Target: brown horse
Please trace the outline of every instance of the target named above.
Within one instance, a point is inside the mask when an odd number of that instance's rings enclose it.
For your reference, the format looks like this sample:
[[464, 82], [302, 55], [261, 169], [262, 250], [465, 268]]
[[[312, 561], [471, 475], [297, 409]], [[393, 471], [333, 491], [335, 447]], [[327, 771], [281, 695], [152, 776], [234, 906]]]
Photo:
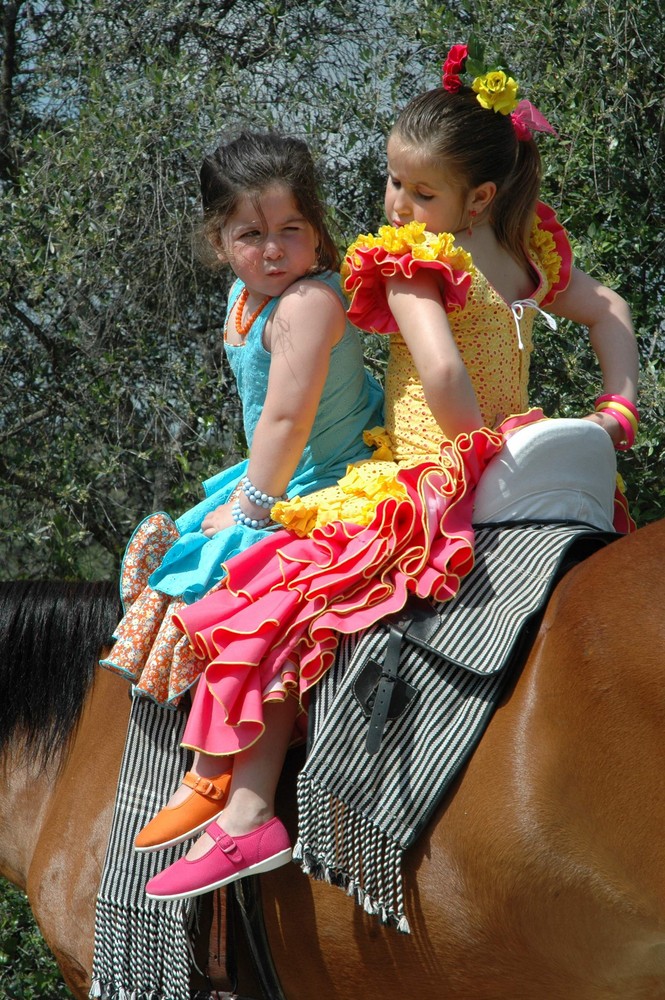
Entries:
[[[665, 614], [665, 520], [610, 545], [570, 572], [556, 588], [524, 669], [497, 710], [477, 750], [424, 835], [409, 852], [405, 876], [410, 936], [380, 925], [337, 888], [310, 880], [293, 864], [263, 877], [263, 897], [274, 960], [288, 1000], [400, 996], [431, 1000], [658, 1000], [665, 997]], [[6, 752], [0, 795], [0, 870], [26, 889], [37, 919], [76, 998], [87, 996], [92, 949], [93, 912], [128, 710], [127, 692], [122, 682], [100, 670], [70, 744], [42, 770], [39, 763], [22, 758], [17, 743]], [[293, 827], [293, 760], [285, 772], [286, 799], [280, 807]], [[60, 671], [65, 650], [49, 649], [53, 673]]]

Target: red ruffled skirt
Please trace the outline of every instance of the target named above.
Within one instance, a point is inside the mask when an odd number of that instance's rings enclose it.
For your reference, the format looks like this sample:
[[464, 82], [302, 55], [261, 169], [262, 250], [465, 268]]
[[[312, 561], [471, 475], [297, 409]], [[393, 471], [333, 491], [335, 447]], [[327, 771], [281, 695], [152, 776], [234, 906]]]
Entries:
[[473, 566], [473, 531], [471, 523], [475, 487], [486, 465], [500, 449], [504, 439], [502, 433], [481, 429], [442, 444], [440, 460], [398, 470], [396, 477], [404, 488], [403, 495], [382, 500], [367, 527], [337, 520], [317, 529], [306, 539], [280, 531], [237, 556], [226, 565], [228, 574], [216, 590], [174, 615], [174, 621], [188, 637], [196, 656], [207, 662], [193, 701], [182, 744], [215, 755], [234, 754], [252, 745], [264, 732], [263, 706], [266, 701], [285, 699], [292, 691], [303, 705], [303, 697], [333, 663], [340, 635], [354, 633], [403, 608], [410, 593], [443, 601], [456, 595], [461, 581]]

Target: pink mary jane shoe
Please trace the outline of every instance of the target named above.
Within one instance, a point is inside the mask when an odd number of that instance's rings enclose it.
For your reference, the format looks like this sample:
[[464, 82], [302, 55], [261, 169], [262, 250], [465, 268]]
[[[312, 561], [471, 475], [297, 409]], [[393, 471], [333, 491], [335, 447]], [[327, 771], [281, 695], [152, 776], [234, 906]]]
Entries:
[[291, 859], [292, 853], [289, 835], [279, 819], [275, 817], [249, 834], [232, 838], [213, 821], [207, 827], [205, 831], [215, 842], [208, 852], [198, 859], [190, 861], [183, 857], [147, 882], [146, 889], [148, 898], [164, 900], [175, 900], [196, 896], [223, 886], [242, 877], [269, 871], [288, 863]]

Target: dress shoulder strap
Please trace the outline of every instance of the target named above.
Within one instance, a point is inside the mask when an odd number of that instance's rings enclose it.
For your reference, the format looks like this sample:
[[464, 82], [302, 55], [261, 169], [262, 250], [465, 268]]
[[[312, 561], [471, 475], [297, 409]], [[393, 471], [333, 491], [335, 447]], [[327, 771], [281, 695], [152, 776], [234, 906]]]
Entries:
[[336, 292], [346, 312], [348, 305], [348, 300], [342, 289], [341, 278], [338, 272], [328, 270], [311, 276], [312, 279], [321, 281]]

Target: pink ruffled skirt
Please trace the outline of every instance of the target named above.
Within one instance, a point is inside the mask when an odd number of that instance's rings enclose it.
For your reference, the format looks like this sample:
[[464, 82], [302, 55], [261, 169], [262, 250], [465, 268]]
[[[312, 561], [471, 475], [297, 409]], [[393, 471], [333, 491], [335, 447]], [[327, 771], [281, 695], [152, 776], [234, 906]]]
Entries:
[[371, 522], [364, 527], [344, 521], [333, 521], [304, 538], [281, 532], [253, 546], [226, 564], [228, 574], [214, 592], [175, 613], [173, 621], [188, 637], [195, 655], [203, 661], [204, 673], [196, 691], [182, 744], [215, 755], [234, 754], [254, 744], [264, 732], [263, 704], [295, 693], [302, 707], [307, 692], [333, 663], [340, 635], [355, 633], [402, 609], [410, 593], [443, 601], [456, 595], [461, 581], [473, 566], [473, 531], [471, 522], [475, 487], [484, 469], [503, 444], [503, 433], [481, 429], [442, 444], [440, 459], [396, 471], [396, 478], [404, 490], [379, 502]]

